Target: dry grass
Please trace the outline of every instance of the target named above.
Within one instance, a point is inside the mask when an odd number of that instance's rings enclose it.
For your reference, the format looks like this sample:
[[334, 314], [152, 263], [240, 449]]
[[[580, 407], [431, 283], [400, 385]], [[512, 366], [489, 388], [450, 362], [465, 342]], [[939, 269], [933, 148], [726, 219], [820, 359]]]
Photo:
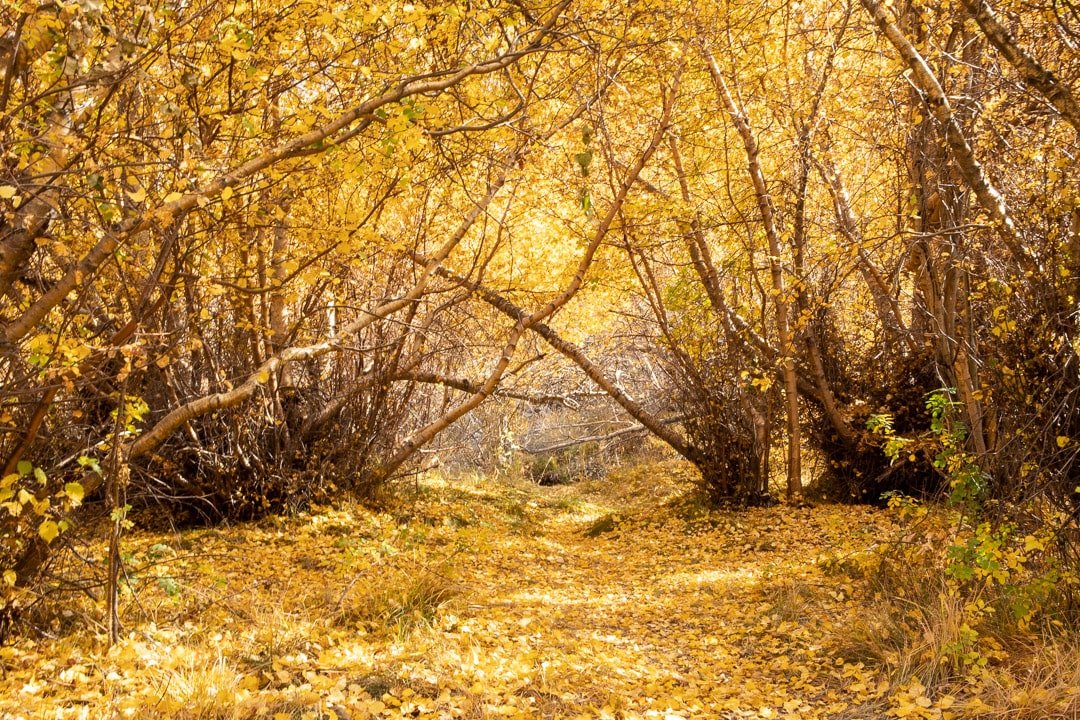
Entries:
[[862, 662], [881, 670], [893, 686], [903, 686], [916, 677], [927, 688], [940, 688], [960, 678], [979, 657], [978, 636], [970, 627], [963, 600], [949, 593], [943, 582], [928, 586], [926, 590], [936, 590], [932, 597], [923, 596], [916, 599], [893, 597], [870, 608], [847, 630], [840, 643], [840, 654], [851, 662]]
[[813, 617], [816, 603], [815, 598], [816, 593], [814, 588], [804, 580], [797, 578], [782, 578], [777, 582], [767, 587], [764, 592], [768, 608], [765, 614], [775, 619], [775, 623], [801, 623]]
[[984, 606], [973, 605], [974, 598], [960, 591], [955, 582], [948, 577], [939, 557], [924, 546], [921, 551], [905, 552], [903, 546], [837, 569], [860, 582], [866, 594], [875, 599], [839, 637], [840, 652], [844, 658], [879, 669], [893, 687], [901, 687], [916, 679], [931, 693], [946, 692], [951, 685], [971, 676], [973, 671], [997, 655], [1000, 649], [995, 640], [981, 634], [981, 625], [988, 617]]
[[[987, 581], [960, 582], [949, 576], [940, 543], [917, 534], [880, 557], [870, 573], [843, 567], [833, 568], [858, 581], [875, 602], [864, 608], [856, 620], [837, 633], [838, 651], [849, 663], [864, 663], [886, 677], [892, 688], [901, 690], [914, 683], [925, 688], [925, 698], [950, 700], [956, 717], [1020, 720], [1080, 719], [1080, 647], [1073, 632], [1055, 637], [1054, 624], [1017, 622], [1009, 608], [1022, 576], [1016, 569], [1009, 583]], [[852, 708], [847, 718], [876, 717], [874, 707]], [[1039, 606], [1044, 619], [1056, 611], [1049, 602]]]
[[391, 571], [366, 587], [354, 592], [355, 597], [342, 604], [338, 614], [337, 624], [351, 625], [358, 624], [365, 630], [399, 641], [406, 639], [414, 630], [432, 626], [441, 610], [462, 596], [462, 588], [441, 571], [422, 569], [417, 572]]
[[134, 717], [149, 719], [162, 717], [191, 718], [205, 718], [209, 720], [231, 720], [235, 715], [232, 709], [235, 703], [235, 688], [241, 677], [236, 668], [219, 655], [209, 666], [199, 656], [189, 655], [174, 668], [163, 668], [150, 671], [160, 692], [157, 703], [139, 708]]
[[989, 671], [981, 698], [989, 708], [972, 716], [980, 718], [999, 718], [1011, 720], [1074, 720], [1080, 717], [1080, 647], [1073, 637], [1070, 641], [1050, 641], [1031, 645], [1026, 648], [1012, 648], [1009, 663]]

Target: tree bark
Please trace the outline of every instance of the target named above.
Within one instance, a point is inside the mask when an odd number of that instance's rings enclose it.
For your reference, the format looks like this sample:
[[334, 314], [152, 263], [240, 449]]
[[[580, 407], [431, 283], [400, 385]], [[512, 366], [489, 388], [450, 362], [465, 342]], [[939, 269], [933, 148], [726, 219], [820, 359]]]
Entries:
[[1080, 132], [1080, 107], [1070, 89], [1065, 85], [1050, 71], [1045, 68], [1023, 47], [1019, 45], [1013, 35], [998, 19], [997, 15], [986, 0], [960, 0], [965, 8], [973, 17], [989, 41], [1006, 59], [1022, 77], [1025, 83], [1043, 95], [1046, 99], [1076, 131]]
[[772, 203], [765, 178], [758, 160], [758, 147], [745, 113], [735, 102], [715, 60], [708, 48], [703, 48], [703, 54], [719, 97], [731, 117], [743, 143], [760, 215], [765, 230], [769, 252], [769, 261], [775, 317], [780, 356], [779, 361], [783, 377], [788, 438], [787, 496], [792, 500], [802, 493], [801, 450], [801, 434], [798, 403], [798, 382], [795, 365], [795, 350], [790, 329], [789, 308], [781, 259], [780, 238], [776, 227]]
[[940, 84], [923, 57], [899, 29], [892, 14], [875, 0], [859, 0], [874, 20], [882, 34], [892, 43], [911, 70], [914, 81], [924, 95], [924, 99], [939, 124], [943, 136], [950, 149], [959, 172], [993, 222], [1000, 237], [1015, 261], [1030, 278], [1036, 276], [1040, 270], [1039, 264], [1024, 245], [1004, 198], [987, 177], [952, 110], [951, 105]]

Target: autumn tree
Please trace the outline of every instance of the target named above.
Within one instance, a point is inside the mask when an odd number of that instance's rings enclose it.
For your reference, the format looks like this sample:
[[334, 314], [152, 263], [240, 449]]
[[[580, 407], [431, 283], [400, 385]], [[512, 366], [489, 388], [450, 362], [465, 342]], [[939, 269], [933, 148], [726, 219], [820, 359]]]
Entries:
[[[302, 377], [325, 379], [327, 358], [358, 355], [343, 393], [355, 399], [357, 383], [379, 393], [362, 425], [367, 443], [409, 402], [388, 397], [388, 374], [401, 369], [403, 348], [424, 358], [425, 333], [454, 301], [429, 294], [433, 269], [464, 243], [527, 154], [527, 138], [541, 137], [567, 120], [557, 109], [531, 122], [522, 111], [565, 78], [547, 76], [544, 59], [565, 7], [507, 9], [474, 16], [455, 8], [358, 9], [330, 14], [306, 3], [277, 7], [210, 5], [160, 11], [46, 6], [13, 16], [4, 85], [5, 231], [2, 242], [4, 314], [5, 501], [11, 499], [3, 560], [21, 586], [42, 567], [57, 528], [47, 501], [59, 485], [71, 506], [105, 482], [116, 524], [122, 524], [131, 467], [142, 473], [133, 488], [206, 500], [215, 515], [227, 504], [258, 508], [276, 499], [257, 485], [284, 473], [288, 458], [319, 423], [292, 415]], [[413, 272], [403, 247], [429, 248], [434, 260], [421, 273]], [[185, 433], [192, 451], [152, 455], [176, 430]], [[253, 399], [269, 422], [253, 422], [231, 409]], [[427, 172], [460, 180], [430, 192], [421, 189]], [[236, 466], [248, 468], [251, 485], [224, 480]], [[481, 131], [493, 137], [482, 146], [452, 139]], [[401, 312], [405, 322], [383, 331], [384, 320]], [[376, 359], [380, 364], [376, 383], [365, 383]]]

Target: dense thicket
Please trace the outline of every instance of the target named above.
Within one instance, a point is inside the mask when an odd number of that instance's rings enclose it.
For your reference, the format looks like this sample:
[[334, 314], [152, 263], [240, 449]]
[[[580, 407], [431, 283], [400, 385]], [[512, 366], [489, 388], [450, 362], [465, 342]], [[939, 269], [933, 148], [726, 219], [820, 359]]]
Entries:
[[[303, 2], [136, 5], [117, 2], [4, 6], [0, 98], [0, 324], [0, 560], [8, 609], [18, 604], [92, 507], [122, 528], [128, 506], [161, 506], [167, 519], [189, 522], [251, 516], [344, 492], [369, 494], [406, 469], [446, 430], [488, 400], [575, 410], [600, 393], [623, 414], [582, 433], [595, 441], [648, 431], [695, 464], [715, 501], [764, 502], [781, 473], [792, 498], [811, 480], [829, 498], [877, 501], [885, 492], [944, 493], [974, 509], [1057, 522], [1069, 550], [1078, 505], [1080, 200], [1073, 183], [1080, 117], [1070, 89], [1077, 83], [1079, 18], [1053, 3], [854, 3], [602, 3], [565, 1], [335, 6]], [[457, 434], [495, 443], [476, 452], [491, 458], [535, 446], [500, 430]]]

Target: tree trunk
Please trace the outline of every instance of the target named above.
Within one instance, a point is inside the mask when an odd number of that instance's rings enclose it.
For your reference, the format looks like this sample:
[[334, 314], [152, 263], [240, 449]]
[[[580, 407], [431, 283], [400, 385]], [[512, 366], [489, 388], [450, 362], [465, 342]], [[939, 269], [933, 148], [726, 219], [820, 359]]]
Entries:
[[776, 328], [780, 354], [779, 361], [783, 377], [788, 439], [787, 497], [794, 500], [802, 491], [801, 452], [801, 433], [799, 417], [798, 382], [795, 365], [795, 351], [790, 328], [789, 308], [781, 259], [780, 239], [775, 222], [771, 198], [758, 159], [758, 147], [745, 113], [735, 102], [710, 51], [706, 48], [703, 52], [718, 94], [742, 139], [748, 162], [748, 166], [768, 244], [769, 260]]
[[989, 41], [1019, 73], [1026, 84], [1042, 94], [1075, 129], [1080, 133], [1080, 107], [1070, 89], [1065, 85], [1051, 72], [1046, 69], [1024, 48], [1018, 44], [1008, 29], [1001, 24], [992, 8], [986, 0], [960, 0], [965, 8], [970, 12]]

